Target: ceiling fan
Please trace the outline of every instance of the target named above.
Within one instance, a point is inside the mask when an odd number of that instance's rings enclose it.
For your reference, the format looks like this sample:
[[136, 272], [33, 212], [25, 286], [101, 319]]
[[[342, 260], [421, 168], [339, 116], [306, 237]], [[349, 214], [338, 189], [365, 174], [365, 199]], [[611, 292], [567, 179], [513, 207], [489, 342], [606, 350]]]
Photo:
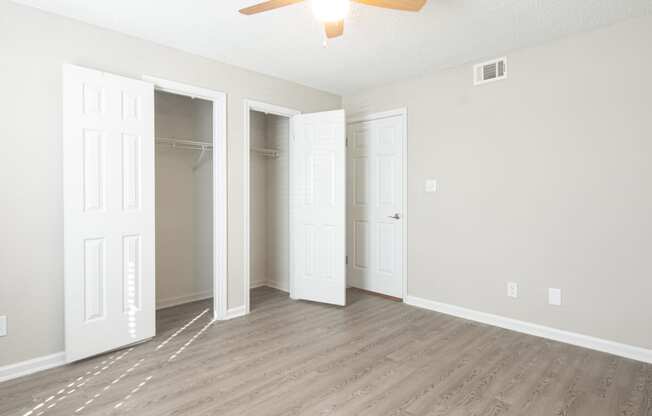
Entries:
[[[348, 13], [351, 1], [371, 6], [406, 11], [417, 12], [424, 6], [427, 0], [311, 0], [313, 12], [317, 19], [324, 24], [325, 31], [327, 38], [334, 38], [342, 35], [344, 31], [344, 19]], [[302, 2], [307, 0], [270, 0], [239, 10], [240, 14], [251, 15], [264, 12], [283, 7]]]

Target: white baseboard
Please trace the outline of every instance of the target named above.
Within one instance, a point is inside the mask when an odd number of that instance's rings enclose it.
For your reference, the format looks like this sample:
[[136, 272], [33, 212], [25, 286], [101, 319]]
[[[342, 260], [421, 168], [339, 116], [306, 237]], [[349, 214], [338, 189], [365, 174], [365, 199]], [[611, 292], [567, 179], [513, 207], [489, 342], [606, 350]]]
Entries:
[[284, 292], [289, 293], [289, 288], [285, 285], [283, 285], [278, 282], [270, 280], [265, 281], [252, 282], [249, 289], [252, 289], [260, 287], [268, 287], [276, 289]]
[[65, 364], [65, 353], [62, 352], [57, 353], [32, 359], [25, 361], [0, 367], [0, 382], [6, 381], [41, 371], [60, 366]]
[[213, 297], [213, 291], [206, 291], [172, 298], [161, 299], [156, 301], [156, 309], [158, 310], [196, 301], [208, 299]]
[[406, 296], [404, 302], [410, 305], [450, 315], [487, 324], [527, 334], [545, 338], [573, 345], [603, 352], [647, 363], [652, 363], [652, 350], [580, 334], [522, 321], [465, 308], [412, 296]]
[[267, 286], [284, 292], [289, 293], [289, 288], [285, 285], [280, 284], [279, 282], [273, 281], [267, 281], [264, 286]]
[[232, 308], [227, 310], [224, 320], [228, 320], [240, 317], [246, 315], [246, 309], [244, 305], [241, 306]]
[[268, 286], [268, 282], [266, 281], [258, 281], [256, 282], [251, 282], [250, 287], [250, 289], [258, 288], [259, 287]]

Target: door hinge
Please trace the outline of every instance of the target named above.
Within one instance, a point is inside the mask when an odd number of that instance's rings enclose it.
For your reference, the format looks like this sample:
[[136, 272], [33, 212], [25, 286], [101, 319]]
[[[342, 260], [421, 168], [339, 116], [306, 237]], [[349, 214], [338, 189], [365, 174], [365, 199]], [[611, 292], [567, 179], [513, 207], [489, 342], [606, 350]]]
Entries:
[[345, 139], [345, 145], [347, 148], [349, 144], [349, 140], [347, 136]]
[[348, 256], [349, 255], [345, 256], [345, 264], [349, 265], [348, 264]]

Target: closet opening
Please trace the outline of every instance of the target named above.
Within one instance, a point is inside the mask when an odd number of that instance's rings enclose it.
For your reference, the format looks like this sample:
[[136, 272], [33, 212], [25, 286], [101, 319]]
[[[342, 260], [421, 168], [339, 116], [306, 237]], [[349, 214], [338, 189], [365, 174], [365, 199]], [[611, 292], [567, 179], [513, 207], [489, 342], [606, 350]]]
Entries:
[[207, 309], [212, 310], [214, 293], [213, 222], [214, 213], [213, 200], [213, 101], [160, 91], [155, 91], [155, 126], [156, 148], [155, 158], [156, 202], [156, 300], [157, 314], [193, 314]]
[[[245, 307], [248, 312], [262, 306], [274, 291], [291, 292], [290, 265], [290, 155], [291, 117], [300, 112], [262, 103], [247, 101], [245, 105], [245, 148], [250, 148], [245, 153], [245, 181], [250, 186], [245, 186], [245, 201], [244, 205], [245, 217]], [[267, 286], [268, 289], [255, 289]]]
[[[156, 292], [158, 308], [169, 307], [158, 316], [165, 318], [165, 313], [183, 313], [180, 309], [170, 307], [204, 299], [204, 303], [197, 305], [198, 309], [217, 320], [228, 319], [227, 285], [227, 192], [226, 95], [222, 92], [150, 76], [143, 76], [144, 80], [153, 84], [155, 89], [155, 135], [157, 139], [156, 174]], [[186, 212], [192, 212], [192, 222], [181, 218], [182, 214], [171, 209], [180, 201], [180, 195], [192, 196], [192, 211], [186, 198]], [[174, 234], [174, 224], [179, 226], [181, 220], [185, 221], [186, 240]], [[180, 189], [181, 176], [186, 178], [187, 184], [192, 173], [192, 191]], [[173, 167], [181, 164], [180, 159], [186, 159], [181, 175], [175, 175]], [[177, 273], [179, 264], [183, 264], [185, 273]], [[181, 293], [180, 287], [187, 288], [188, 293]], [[170, 188], [178, 188], [181, 193], [174, 193]], [[166, 184], [165, 179], [172, 180]]]

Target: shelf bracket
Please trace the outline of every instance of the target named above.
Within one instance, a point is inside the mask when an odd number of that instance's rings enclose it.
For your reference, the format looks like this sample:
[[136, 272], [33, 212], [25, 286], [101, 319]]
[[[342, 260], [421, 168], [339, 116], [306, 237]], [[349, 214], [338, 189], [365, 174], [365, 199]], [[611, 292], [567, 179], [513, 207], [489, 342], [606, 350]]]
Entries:
[[193, 170], [197, 170], [201, 164], [205, 156], [206, 151], [206, 147], [202, 145], [201, 150], [201, 151], [197, 160], [193, 167]]

